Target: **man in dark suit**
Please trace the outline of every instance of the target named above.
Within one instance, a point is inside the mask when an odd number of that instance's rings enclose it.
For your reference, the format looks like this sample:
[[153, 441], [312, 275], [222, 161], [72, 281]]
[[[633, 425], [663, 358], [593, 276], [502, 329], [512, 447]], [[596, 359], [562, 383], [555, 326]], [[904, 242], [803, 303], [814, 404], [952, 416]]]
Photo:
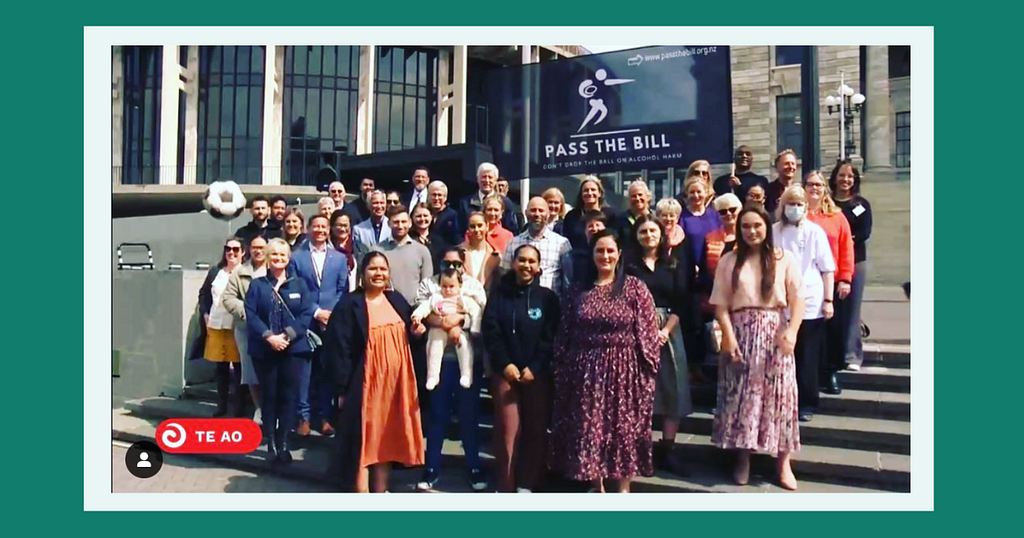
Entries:
[[459, 232], [457, 213], [448, 204], [448, 189], [446, 184], [436, 179], [428, 185], [428, 204], [434, 218], [430, 235], [440, 237], [448, 246], [454, 246], [462, 243], [462, 237]]
[[370, 178], [363, 178], [360, 184], [360, 196], [351, 204], [357, 213], [358, 218], [352, 222], [353, 226], [370, 218], [371, 213], [370, 202], [370, 196], [375, 189], [375, 181]]
[[[498, 169], [493, 163], [485, 162], [478, 166], [477, 174], [478, 192], [468, 195], [460, 200], [458, 212], [458, 227], [460, 234], [467, 230], [469, 214], [475, 211], [483, 212], [483, 199], [492, 194], [497, 194], [495, 186], [499, 174]], [[519, 222], [515, 215], [519, 212], [519, 208], [507, 197], [501, 196], [504, 200], [506, 210], [502, 219], [502, 226], [514, 234], [518, 234], [520, 230]]]
[[[302, 278], [314, 296], [315, 309], [309, 330], [322, 335], [326, 327], [332, 311], [337, 303], [348, 291], [348, 269], [346, 255], [327, 245], [330, 227], [329, 218], [318, 214], [309, 218], [309, 241], [293, 254], [290, 267], [298, 278]], [[334, 435], [334, 429], [329, 422], [331, 409], [330, 401], [333, 391], [332, 383], [320, 359], [321, 347], [314, 351], [312, 359], [296, 361], [299, 366], [296, 376], [299, 386], [299, 400], [298, 410], [301, 420], [296, 430], [301, 436], [309, 435], [311, 418], [324, 436]]]
[[401, 200], [406, 204], [407, 209], [411, 212], [421, 203], [428, 203], [428, 184], [430, 183], [429, 170], [424, 166], [419, 166], [414, 170], [412, 178], [413, 188], [411, 193]]

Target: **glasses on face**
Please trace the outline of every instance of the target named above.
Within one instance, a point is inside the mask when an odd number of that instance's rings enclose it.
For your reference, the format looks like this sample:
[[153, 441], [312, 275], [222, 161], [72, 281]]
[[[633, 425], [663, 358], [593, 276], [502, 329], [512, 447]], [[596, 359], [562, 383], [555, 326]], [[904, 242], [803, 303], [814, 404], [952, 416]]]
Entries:
[[332, 194], [344, 194], [345, 191], [339, 190], [329, 190], [329, 193]]
[[739, 208], [733, 207], [731, 208], [725, 208], [718, 210], [719, 215], [735, 214], [737, 213]]
[[241, 247], [229, 246], [225, 246], [224, 248], [224, 252], [229, 253], [240, 253], [241, 251]]
[[387, 203], [390, 207], [391, 206], [399, 205], [400, 201], [398, 200], [388, 200]]
[[824, 184], [822, 183], [814, 183], [810, 182], [805, 184], [806, 189], [813, 189], [824, 188]]
[[443, 260], [441, 263], [441, 267], [444, 269], [458, 269], [462, 268], [463, 264], [461, 261], [453, 261]]

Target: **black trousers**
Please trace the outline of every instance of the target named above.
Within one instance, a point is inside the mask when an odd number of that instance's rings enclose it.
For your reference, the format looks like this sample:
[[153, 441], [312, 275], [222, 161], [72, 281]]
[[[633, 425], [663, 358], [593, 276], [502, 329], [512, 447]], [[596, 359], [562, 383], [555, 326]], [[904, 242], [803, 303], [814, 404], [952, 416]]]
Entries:
[[822, 371], [823, 375], [830, 375], [836, 372], [844, 370], [846, 366], [846, 352], [848, 345], [851, 320], [854, 305], [849, 296], [844, 300], [839, 298], [838, 293], [835, 293], [834, 310], [834, 316], [826, 322], [826, 348]]
[[795, 350], [796, 375], [798, 388], [798, 404], [801, 411], [815, 412], [819, 404], [819, 370], [820, 362], [824, 359], [826, 328], [826, 321], [822, 318], [816, 319], [806, 319], [802, 321], [798, 334]]
[[268, 439], [279, 443], [285, 439], [289, 431], [295, 426], [298, 402], [298, 394], [297, 361], [308, 360], [287, 354], [275, 354], [265, 357], [253, 357], [252, 361], [260, 383], [261, 393], [260, 403], [264, 433]]

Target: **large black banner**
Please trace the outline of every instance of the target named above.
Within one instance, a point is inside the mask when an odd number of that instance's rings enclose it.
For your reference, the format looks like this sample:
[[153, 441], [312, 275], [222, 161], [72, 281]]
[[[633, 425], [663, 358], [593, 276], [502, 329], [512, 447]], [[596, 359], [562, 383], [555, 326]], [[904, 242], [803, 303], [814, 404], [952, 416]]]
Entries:
[[[525, 66], [488, 70], [483, 77], [483, 92], [489, 108], [488, 137], [500, 169], [509, 177], [543, 177], [628, 170], [685, 167], [698, 158], [724, 163], [731, 160], [732, 132], [729, 48], [722, 46], [659, 46], [566, 59]], [[528, 151], [524, 151], [524, 120], [529, 117]]]

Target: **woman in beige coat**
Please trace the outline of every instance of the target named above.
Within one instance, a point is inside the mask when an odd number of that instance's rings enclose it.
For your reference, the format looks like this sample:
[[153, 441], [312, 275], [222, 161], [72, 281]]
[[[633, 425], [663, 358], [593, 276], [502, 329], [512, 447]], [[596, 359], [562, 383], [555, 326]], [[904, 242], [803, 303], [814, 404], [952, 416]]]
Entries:
[[247, 386], [256, 411], [256, 421], [259, 422], [259, 382], [249, 354], [247, 348], [247, 337], [244, 301], [253, 278], [257, 278], [267, 273], [265, 249], [268, 242], [262, 237], [258, 235], [253, 238], [248, 246], [249, 260], [239, 265], [232, 274], [223, 295], [222, 303], [226, 310], [235, 317], [234, 330], [234, 335], [241, 359], [241, 385]]

